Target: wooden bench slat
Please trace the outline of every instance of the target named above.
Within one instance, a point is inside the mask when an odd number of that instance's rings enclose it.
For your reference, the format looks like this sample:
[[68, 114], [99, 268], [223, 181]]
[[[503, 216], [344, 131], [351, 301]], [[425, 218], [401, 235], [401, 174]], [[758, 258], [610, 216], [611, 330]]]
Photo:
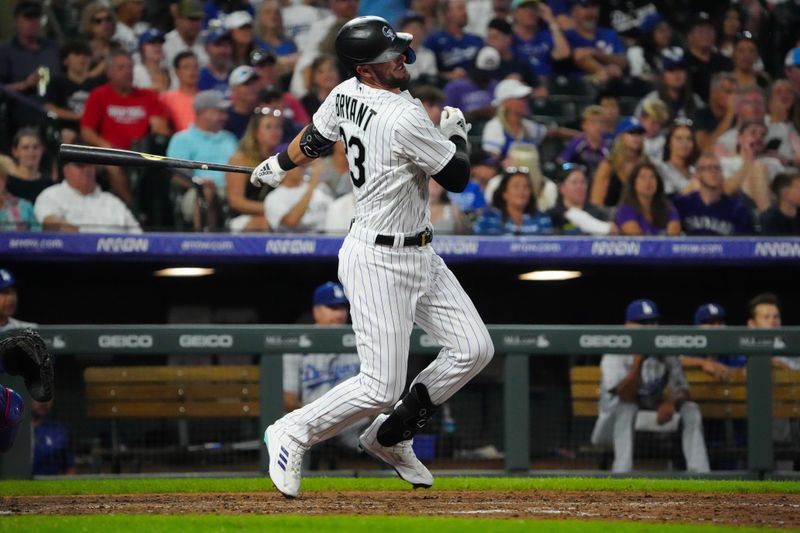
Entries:
[[163, 400], [183, 400], [187, 399], [200, 400], [223, 398], [239, 398], [257, 401], [260, 394], [258, 383], [232, 384], [212, 383], [200, 384], [196, 383], [182, 384], [140, 384], [91, 384], [86, 387], [86, 397], [88, 401], [99, 401], [130, 400], [137, 401], [144, 400], [148, 401]]
[[92, 418], [175, 418], [212, 417], [259, 417], [259, 402], [253, 402], [148, 402], [95, 402], [87, 405], [88, 416]]
[[600, 393], [599, 385], [596, 383], [586, 384], [588, 383], [579, 383], [573, 382], [571, 385], [571, 390], [572, 398], [576, 400], [587, 399], [591, 399], [596, 401], [599, 397]]
[[599, 384], [601, 375], [599, 366], [573, 366], [570, 370], [570, 377], [572, 382], [594, 382]]
[[737, 402], [746, 401], [747, 395], [747, 391], [746, 386], [715, 383], [691, 384], [690, 382], [689, 391], [692, 400], [699, 402], [703, 400], [733, 401]]
[[164, 382], [217, 381], [228, 382], [232, 381], [253, 382], [259, 382], [260, 368], [255, 365], [217, 366], [161, 366], [113, 367], [87, 367], [84, 372], [84, 379], [86, 383], [121, 383], [144, 382]]

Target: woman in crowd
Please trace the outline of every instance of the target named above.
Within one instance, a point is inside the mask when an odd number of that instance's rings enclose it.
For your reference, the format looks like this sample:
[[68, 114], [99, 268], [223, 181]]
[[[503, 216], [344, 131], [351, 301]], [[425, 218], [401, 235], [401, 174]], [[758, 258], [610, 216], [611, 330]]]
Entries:
[[625, 184], [615, 217], [615, 223], [622, 235], [665, 235], [674, 236], [679, 235], [681, 230], [679, 214], [673, 205], [666, 197], [664, 190], [664, 185], [655, 166], [649, 162], [644, 162], [635, 166]]
[[629, 119], [622, 127], [614, 142], [609, 158], [602, 161], [599, 166], [592, 181], [590, 199], [591, 204], [612, 208], [617, 205], [625, 182], [634, 166], [640, 163], [646, 159], [643, 149], [644, 145], [644, 128], [637, 120]]
[[694, 174], [694, 165], [700, 154], [692, 127], [692, 122], [688, 120], [676, 120], [670, 127], [667, 133], [664, 151], [662, 159], [653, 161], [658, 169], [660, 175], [664, 182], [665, 194], [669, 196], [685, 193], [695, 189], [697, 185], [691, 181]]
[[670, 118], [689, 118], [695, 116], [696, 112], [705, 106], [701, 98], [693, 91], [689, 78], [687, 65], [683, 50], [678, 47], [674, 47], [663, 50], [660, 59], [661, 71], [657, 78], [656, 85], [656, 90], [650, 93], [645, 97], [637, 110], [637, 116], [641, 111], [644, 103], [654, 99], [658, 99], [666, 104]]
[[163, 34], [156, 29], [149, 29], [139, 36], [139, 55], [134, 66], [134, 79], [133, 83], [135, 87], [154, 90], [160, 93], [168, 91], [171, 83], [170, 75], [165, 63], [164, 42]]
[[717, 19], [718, 23], [716, 32], [717, 38], [717, 49], [719, 53], [729, 58], [732, 58], [735, 43], [743, 27], [743, 15], [738, 4], [728, 4]]
[[[531, 183], [531, 188], [535, 197], [537, 208], [544, 211], [554, 206], [558, 195], [558, 188], [554, 182], [542, 174], [538, 150], [534, 145], [526, 143], [516, 142], [510, 146], [507, 156], [502, 162], [502, 167], [515, 167], [528, 175]], [[491, 203], [495, 193], [503, 177], [503, 172], [490, 178], [484, 189], [484, 196], [487, 202]]]
[[608, 235], [616, 232], [615, 226], [607, 221], [607, 216], [604, 210], [588, 201], [588, 180], [584, 166], [572, 163], [565, 163], [560, 168], [557, 176], [559, 195], [556, 205], [546, 213], [551, 219], [556, 230], [563, 234], [577, 234]]
[[497, 108], [496, 115], [486, 125], [482, 134], [482, 147], [484, 151], [492, 155], [498, 160], [504, 159], [512, 142], [522, 142], [537, 145], [544, 139], [548, 132], [547, 127], [526, 117], [530, 115], [528, 99], [532, 91], [530, 87], [515, 79], [506, 79], [496, 85], [493, 103]]
[[292, 72], [299, 56], [295, 43], [285, 34], [281, 12], [281, 6], [279, 0], [266, 0], [261, 4], [256, 17], [256, 36], [262, 41], [262, 45], [266, 45], [266, 50], [271, 51], [277, 58], [277, 62], [281, 75]]
[[[271, 108], [256, 108], [256, 112], [251, 117], [238, 149], [230, 158], [229, 164], [254, 167], [275, 153], [280, 145], [283, 133], [283, 119], [281, 111]], [[256, 187], [251, 184], [247, 175], [239, 173], [225, 173], [227, 200], [233, 218], [230, 222], [231, 232], [268, 231], [264, 210], [264, 197], [271, 191], [269, 187]]]
[[32, 127], [26, 127], [18, 130], [13, 139], [11, 149], [12, 158], [0, 154], [0, 164], [5, 170], [8, 175], [6, 188], [10, 194], [35, 204], [36, 197], [45, 189], [54, 184], [53, 176], [42, 172], [40, 168], [44, 151], [44, 145], [38, 130]]
[[770, 147], [769, 152], [777, 157], [786, 166], [792, 166], [800, 168], [800, 135], [795, 127], [793, 120], [796, 107], [800, 106], [795, 96], [791, 82], [784, 79], [774, 81], [770, 88], [767, 106], [767, 115], [765, 119], [767, 125], [769, 138], [767, 145], [771, 142], [776, 143], [773, 139], [780, 139], [779, 145]]
[[770, 77], [762, 70], [758, 70], [757, 65], [761, 60], [757, 43], [755, 41], [749, 33], [745, 32], [736, 42], [733, 49], [732, 59], [734, 66], [733, 73], [736, 79], [737, 87], [745, 87], [756, 85], [766, 90], [770, 84]]
[[536, 199], [533, 193], [528, 173], [517, 168], [512, 167], [504, 170], [503, 178], [493, 196], [492, 207], [484, 210], [474, 224], [474, 233], [485, 235], [527, 235], [552, 233], [552, 222], [548, 216], [537, 209]]
[[106, 60], [116, 43], [112, 41], [116, 28], [116, 20], [113, 12], [106, 2], [96, 1], [85, 6], [82, 12], [80, 26], [80, 35], [87, 40], [92, 52], [92, 58], [89, 77], [104, 75], [106, 68]]
[[39, 231], [41, 227], [35, 216], [33, 206], [31, 202], [17, 197], [11, 194], [6, 190], [7, 180], [7, 176], [5, 170], [0, 165], [0, 232], [25, 231]]
[[465, 233], [467, 228], [466, 219], [463, 213], [455, 204], [450, 202], [447, 192], [435, 179], [429, 179], [428, 184], [429, 198], [430, 220], [435, 234], [461, 234]]
[[328, 95], [341, 81], [336, 60], [333, 56], [325, 55], [319, 55], [311, 64], [310, 71], [308, 92], [301, 99], [304, 108], [310, 117], [314, 114]]
[[653, 13], [645, 18], [640, 28], [639, 41], [636, 46], [631, 46], [627, 51], [627, 56], [630, 68], [630, 75], [649, 81], [656, 81], [660, 68], [660, 56], [663, 51], [673, 44], [673, 32], [669, 22], [665, 20], [657, 13]]
[[226, 30], [230, 32], [232, 47], [232, 60], [233, 66], [246, 65], [250, 64], [250, 55], [253, 50], [258, 49], [267, 48], [261, 40], [256, 38], [253, 31], [253, 19], [249, 12], [245, 11], [235, 11], [225, 16], [224, 26]]

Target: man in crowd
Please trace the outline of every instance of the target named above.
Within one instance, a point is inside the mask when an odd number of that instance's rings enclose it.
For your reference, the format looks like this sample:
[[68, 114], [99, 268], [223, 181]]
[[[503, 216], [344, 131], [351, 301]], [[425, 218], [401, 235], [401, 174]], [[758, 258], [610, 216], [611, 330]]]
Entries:
[[[678, 356], [655, 356], [643, 354], [628, 355], [603, 355], [601, 362], [601, 393], [599, 405], [599, 416], [592, 433], [591, 442], [597, 446], [612, 446], [614, 454], [612, 472], [623, 473], [632, 471], [635, 420], [640, 409], [656, 410], [656, 423], [661, 426], [671, 421], [676, 413], [680, 414], [682, 426], [682, 446], [689, 473], [709, 473], [709, 461], [703, 434], [702, 416], [698, 405], [690, 400], [687, 382]], [[650, 300], [640, 299], [633, 302], [626, 308], [625, 327], [634, 328], [657, 324], [660, 317], [656, 304]]]
[[733, 64], [730, 59], [724, 56], [715, 50], [716, 40], [716, 32], [710, 16], [704, 12], [699, 12], [691, 21], [687, 30], [687, 54], [686, 59], [692, 88], [696, 94], [702, 98], [705, 102], [709, 101], [710, 84], [712, 76], [719, 72], [727, 72], [733, 70]]
[[[41, 38], [43, 8], [40, 2], [32, 0], [19, 0], [13, 7], [15, 33], [12, 38], [0, 47], [0, 83], [6, 89], [16, 92], [40, 105], [44, 102], [45, 91], [49, 80], [61, 72], [61, 64], [58, 45], [53, 41]], [[38, 125], [44, 122], [44, 114], [32, 106], [12, 99], [9, 106], [10, 124], [3, 125], [13, 132], [26, 125]]]
[[[513, 48], [515, 55], [519, 58], [527, 61], [537, 76], [550, 76], [553, 72], [553, 62], [563, 61], [570, 57], [570, 46], [561, 28], [555, 19], [550, 8], [547, 3], [539, 0], [513, 0], [512, 5], [513, 15]], [[497, 39], [497, 35], [493, 35], [493, 30], [505, 35], [507, 22], [503, 19], [495, 19], [490, 22], [487, 37], [488, 44], [495, 46], [491, 43]], [[548, 30], [539, 30], [541, 19], [547, 24]], [[524, 79], [527, 84], [534, 85], [530, 80]], [[504, 54], [503, 61], [509, 61]], [[503, 50], [498, 48], [502, 54]]]
[[229, 78], [229, 82], [232, 103], [225, 126], [226, 130], [232, 133], [239, 139], [244, 135], [247, 125], [258, 102], [259, 76], [250, 65], [240, 65], [233, 70]]
[[178, 80], [178, 86], [173, 90], [161, 94], [160, 98], [168, 117], [172, 131], [177, 132], [185, 130], [195, 119], [193, 104], [194, 98], [198, 92], [199, 66], [197, 58], [193, 52], [187, 50], [176, 55], [173, 64], [174, 71]]
[[800, 236], [800, 173], [780, 173], [775, 177], [770, 186], [776, 201], [772, 206], [761, 215], [761, 233], [768, 235]]
[[615, 31], [609, 28], [598, 26], [599, 16], [599, 3], [595, 0], [574, 0], [572, 7], [572, 16], [576, 26], [565, 33], [566, 38], [572, 50], [572, 59], [577, 69], [569, 73], [574, 76], [581, 75], [585, 73], [590, 75], [596, 80], [602, 82], [621, 77], [627, 65], [625, 48]]
[[699, 190], [675, 198], [674, 203], [680, 215], [682, 228], [687, 235], [720, 236], [748, 235], [754, 232], [753, 218], [748, 208], [737, 198], [726, 195], [723, 190], [724, 180], [719, 159], [714, 153], [704, 153], [697, 162], [694, 178], [699, 184]]
[[713, 149], [720, 136], [733, 127], [734, 123], [736, 106], [736, 79], [730, 72], [721, 72], [715, 74], [711, 79], [708, 106], [697, 111], [694, 121], [698, 147], [702, 151]]
[[466, 77], [473, 60], [483, 44], [482, 37], [463, 31], [468, 22], [466, 0], [448, 0], [443, 3], [443, 11], [444, 29], [433, 32], [428, 36], [423, 44], [436, 55], [438, 72], [449, 80]]
[[[141, 89], [133, 87], [133, 59], [129, 53], [119, 49], [110, 55], [107, 65], [107, 75], [109, 82], [96, 88], [89, 94], [81, 121], [81, 136], [87, 144], [107, 148], [130, 149], [134, 141], [141, 139], [149, 134], [168, 135], [170, 132], [162, 105], [159, 101], [157, 93], [148, 89]], [[127, 177], [120, 167], [108, 167], [111, 190], [129, 206], [132, 202], [132, 191]]]
[[204, 13], [202, 0], [179, 0], [170, 6], [170, 11], [173, 17], [175, 28], [165, 35], [164, 51], [167, 65], [172, 66], [175, 56], [186, 49], [194, 52], [201, 66], [205, 66], [208, 62], [208, 57], [204, 48], [204, 44], [201, 34]]
[[208, 64], [200, 70], [198, 86], [199, 91], [210, 90], [218, 90], [224, 93], [228, 90], [228, 79], [232, 66], [232, 47], [230, 33], [222, 29], [216, 29], [208, 32], [204, 38], [205, 50], [208, 56]]
[[[232, 133], [223, 129], [230, 104], [219, 91], [210, 90], [198, 93], [193, 102], [195, 117], [194, 122], [185, 130], [175, 134], [171, 139], [167, 151], [168, 157], [193, 160], [200, 160], [216, 163], [227, 163], [238, 147], [238, 141]], [[222, 171], [192, 170], [192, 177], [188, 178], [183, 174], [175, 174], [172, 181], [185, 190], [182, 201], [182, 213], [186, 221], [191, 221], [196, 230], [203, 230], [202, 215], [208, 215], [207, 225], [209, 229], [218, 229], [222, 223], [219, 205], [219, 196], [225, 196], [225, 180]], [[205, 213], [201, 212], [198, 200], [198, 192], [195, 184], [199, 185], [203, 195], [201, 199], [208, 208]]]
[[140, 32], [145, 28], [137, 28], [141, 21], [144, 11], [145, 4], [144, 0], [113, 0], [112, 5], [115, 10], [116, 20], [116, 24], [115, 33], [113, 39], [121, 45], [129, 52], [134, 53], [138, 47], [138, 32]]
[[37, 218], [45, 230], [73, 232], [141, 233], [140, 225], [128, 208], [114, 195], [101, 190], [96, 183], [96, 167], [92, 164], [69, 162], [63, 166], [64, 180], [60, 183], [47, 188], [37, 197], [34, 209]]

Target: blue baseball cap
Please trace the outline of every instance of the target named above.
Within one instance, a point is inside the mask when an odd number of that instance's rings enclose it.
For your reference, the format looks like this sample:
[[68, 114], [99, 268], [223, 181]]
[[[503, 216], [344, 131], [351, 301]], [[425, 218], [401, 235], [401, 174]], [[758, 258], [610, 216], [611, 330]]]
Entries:
[[655, 321], [660, 318], [659, 310], [654, 302], [648, 299], [639, 299], [630, 303], [626, 309], [625, 320], [630, 322]]
[[646, 16], [642, 22], [639, 29], [642, 34], [647, 34], [652, 32], [659, 24], [665, 20], [660, 13], [656, 12], [652, 12]]
[[334, 282], [328, 282], [318, 286], [314, 292], [312, 301], [314, 306], [321, 305], [329, 306], [330, 307], [342, 305], [350, 305], [345, 295], [344, 290], [341, 284]]
[[638, 119], [634, 117], [628, 117], [619, 124], [615, 130], [615, 136], [624, 133], [634, 133], [643, 134], [645, 131], [644, 127]]
[[4, 268], [0, 268], [0, 290], [4, 290], [8, 288], [12, 287], [16, 285], [16, 281], [14, 276], [11, 271]]
[[709, 303], [699, 306], [696, 310], [694, 316], [694, 324], [696, 325], [705, 324], [714, 321], [724, 321], [726, 317], [726, 310], [721, 306], [714, 303]]
[[164, 43], [164, 35], [158, 30], [154, 28], [150, 28], [139, 35], [138, 42], [139, 47], [145, 44], [157, 42]]
[[230, 32], [222, 28], [217, 28], [208, 31], [204, 38], [204, 44], [216, 43], [222, 40], [230, 40], [231, 38]]
[[669, 70], [673, 70], [686, 69], [687, 67], [685, 54], [683, 49], [679, 47], [670, 47], [663, 50], [661, 54], [661, 62], [662, 70], [666, 71]]

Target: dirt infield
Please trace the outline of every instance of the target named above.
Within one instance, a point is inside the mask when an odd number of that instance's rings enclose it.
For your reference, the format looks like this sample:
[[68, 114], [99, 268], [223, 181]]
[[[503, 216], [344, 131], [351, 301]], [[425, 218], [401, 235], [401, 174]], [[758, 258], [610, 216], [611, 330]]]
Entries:
[[294, 500], [286, 499], [274, 492], [225, 494], [174, 494], [0, 497], [0, 507], [6, 515], [48, 514], [55, 515], [98, 514], [279, 514], [426, 515], [505, 518], [527, 518], [602, 519], [655, 522], [765, 526], [800, 529], [800, 494], [713, 494], [646, 492], [497, 491], [432, 491], [354, 492], [309, 492]]

